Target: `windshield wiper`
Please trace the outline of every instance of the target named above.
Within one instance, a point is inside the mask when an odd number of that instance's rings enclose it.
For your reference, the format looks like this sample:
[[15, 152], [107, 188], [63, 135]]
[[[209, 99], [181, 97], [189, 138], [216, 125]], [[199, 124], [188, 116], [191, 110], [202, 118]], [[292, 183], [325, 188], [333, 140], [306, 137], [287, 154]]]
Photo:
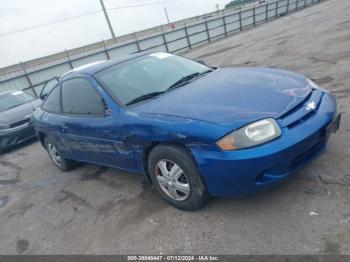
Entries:
[[201, 72], [197, 72], [186, 76], [182, 78], [170, 86], [167, 90], [168, 91], [185, 85], [189, 83], [195, 79], [208, 73], [212, 72], [213, 70], [210, 69], [200, 73]]
[[145, 94], [134, 99], [133, 99], [124, 105], [126, 105], [126, 106], [137, 103], [141, 101], [147, 100], [158, 96], [166, 92], [164, 91], [159, 91], [157, 92], [153, 92]]
[[197, 78], [213, 71], [213, 70], [210, 69], [203, 72], [199, 72], [191, 74], [182, 78], [176, 82], [167, 89], [164, 91], [150, 92], [152, 93], [145, 94], [132, 100], [125, 104], [126, 106], [137, 103], [141, 101], [147, 100], [158, 96], [171, 90], [176, 88], [187, 84], [193, 80]]

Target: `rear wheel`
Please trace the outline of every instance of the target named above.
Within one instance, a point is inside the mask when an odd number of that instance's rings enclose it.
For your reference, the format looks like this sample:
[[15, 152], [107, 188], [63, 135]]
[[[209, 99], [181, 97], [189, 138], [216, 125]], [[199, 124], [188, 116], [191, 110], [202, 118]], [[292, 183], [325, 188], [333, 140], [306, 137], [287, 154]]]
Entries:
[[54, 164], [63, 171], [66, 172], [72, 170], [77, 164], [75, 161], [63, 158], [56, 145], [50, 138], [46, 137], [45, 140], [45, 147], [49, 155], [49, 156]]
[[184, 149], [178, 146], [164, 145], [160, 145], [153, 149], [150, 154], [148, 160], [149, 168], [149, 172], [153, 183], [157, 189], [167, 201], [177, 208], [185, 210], [196, 210], [203, 206], [207, 201], [209, 197], [205, 184], [204, 184], [200, 175], [197, 170], [195, 163], [190, 154]]

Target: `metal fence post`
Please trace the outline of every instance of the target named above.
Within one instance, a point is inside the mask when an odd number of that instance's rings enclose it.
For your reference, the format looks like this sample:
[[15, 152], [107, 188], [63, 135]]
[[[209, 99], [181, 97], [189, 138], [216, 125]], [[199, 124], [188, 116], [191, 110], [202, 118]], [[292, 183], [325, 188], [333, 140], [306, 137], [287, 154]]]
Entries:
[[227, 25], [226, 21], [226, 17], [224, 15], [223, 18], [224, 32], [225, 36], [229, 35], [227, 33], [227, 29], [226, 25]]
[[278, 13], [279, 1], [277, 1], [276, 4], [275, 17], [276, 19], [278, 15]]
[[256, 22], [256, 16], [255, 18], [256, 11], [255, 7], [255, 3], [254, 1], [253, 14], [253, 25], [255, 28]]
[[107, 59], [110, 60], [111, 59], [109, 54], [108, 51], [107, 46], [105, 40], [103, 40], [104, 49]]
[[33, 85], [31, 81], [28, 73], [23, 63], [22, 62], [21, 60], [20, 63], [20, 64], [24, 73], [26, 79], [29, 85], [28, 89], [29, 87], [37, 98], [38, 96], [36, 92], [33, 87]]
[[166, 52], [167, 52], [168, 54], [169, 50], [166, 39], [164, 32], [160, 35], [162, 35], [164, 45], [165, 45]]
[[207, 36], [209, 43], [211, 42], [211, 38], [210, 37], [208, 25], [207, 21], [205, 21], [205, 25], [207, 34]]
[[268, 12], [269, 8], [268, 7], [269, 3], [268, 2], [265, 6], [265, 10], [266, 14], [265, 19], [266, 23], [268, 20]]
[[306, 6], [306, 0], [304, 0], [304, 9]]
[[299, 4], [299, 0], [296, 1], [296, 6], [295, 10], [298, 10]]
[[135, 32], [134, 31], [135, 42], [139, 53], [141, 50], [137, 36]]
[[188, 44], [189, 49], [193, 49], [192, 48], [189, 36], [187, 28], [186, 20], [185, 23], [185, 28], [184, 26], [186, 37]]
[[242, 30], [242, 19], [241, 10], [239, 13], [239, 28], [241, 32]]
[[290, 0], [287, 0], [287, 6], [286, 13], [289, 13], [289, 10]]
[[65, 54], [67, 58], [68, 62], [68, 64], [69, 64], [71, 69], [73, 69], [73, 65], [68, 52], [65, 48]]

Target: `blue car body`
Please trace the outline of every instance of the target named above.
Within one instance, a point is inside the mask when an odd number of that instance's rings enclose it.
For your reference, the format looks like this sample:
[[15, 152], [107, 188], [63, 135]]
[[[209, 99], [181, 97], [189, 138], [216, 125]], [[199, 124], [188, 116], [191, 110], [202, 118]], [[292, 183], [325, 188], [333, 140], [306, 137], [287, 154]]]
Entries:
[[[336, 116], [336, 102], [334, 97], [326, 91], [309, 86], [306, 78], [300, 75], [282, 70], [258, 68], [234, 68], [218, 69], [182, 87], [150, 100], [130, 106], [121, 106], [97, 81], [94, 74], [108, 67], [126, 61], [120, 59], [93, 65], [69, 73], [61, 77], [60, 81], [76, 77], [82, 77], [91, 83], [105, 101], [108, 111], [105, 117], [92, 117], [55, 114], [39, 109], [34, 112], [34, 123], [38, 136], [49, 135], [55, 140], [60, 151], [65, 158], [108, 166], [139, 173], [146, 173], [147, 155], [154, 146], [160, 143], [176, 144], [185, 147], [193, 157], [210, 195], [218, 197], [250, 194], [273, 185], [285, 179], [313, 160], [324, 151], [329, 133], [327, 128]], [[224, 151], [217, 146], [217, 141], [234, 130], [253, 122], [265, 118], [275, 118], [281, 129], [282, 135], [274, 140], [264, 144], [249, 148], [231, 151]], [[306, 106], [312, 101], [317, 107], [311, 110]], [[128, 57], [128, 59], [140, 59], [141, 54]]]

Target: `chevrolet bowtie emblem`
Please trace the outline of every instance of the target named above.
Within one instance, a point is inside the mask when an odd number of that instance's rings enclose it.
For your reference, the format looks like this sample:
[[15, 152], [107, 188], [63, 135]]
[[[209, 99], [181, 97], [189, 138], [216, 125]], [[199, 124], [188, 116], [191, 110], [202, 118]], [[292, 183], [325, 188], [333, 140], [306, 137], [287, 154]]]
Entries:
[[308, 103], [306, 107], [307, 112], [308, 111], [317, 109], [316, 108], [316, 104], [313, 100], [312, 102]]

